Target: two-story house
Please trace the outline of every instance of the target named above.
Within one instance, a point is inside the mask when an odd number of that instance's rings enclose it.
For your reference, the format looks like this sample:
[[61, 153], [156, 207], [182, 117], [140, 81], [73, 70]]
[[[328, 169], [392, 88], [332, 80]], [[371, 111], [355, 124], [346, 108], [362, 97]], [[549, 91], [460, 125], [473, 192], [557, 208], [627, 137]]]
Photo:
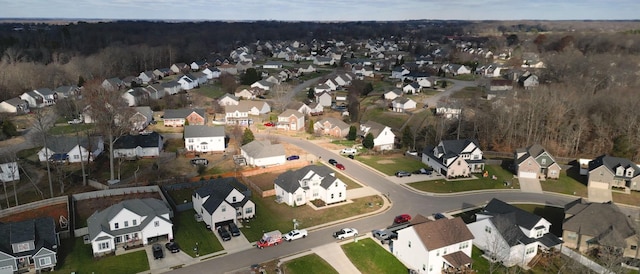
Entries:
[[0, 102], [0, 112], [5, 113], [16, 113], [18, 114], [27, 113], [30, 111], [29, 104], [27, 101], [22, 99], [18, 97], [16, 97]]
[[181, 127], [187, 125], [206, 125], [206, 113], [204, 109], [167, 109], [162, 117], [164, 126]]
[[553, 179], [558, 179], [560, 174], [561, 168], [549, 152], [545, 150], [540, 144], [535, 144], [525, 148], [520, 148], [515, 151], [514, 161], [516, 168], [516, 173], [519, 178], [531, 178], [544, 179], [548, 178]]
[[590, 161], [588, 165], [588, 187], [592, 187], [608, 189], [615, 188], [625, 190], [640, 190], [640, 169], [638, 165], [625, 158], [615, 157], [607, 155], [602, 155]]
[[314, 200], [321, 200], [326, 204], [331, 204], [346, 201], [346, 184], [336, 177], [335, 172], [326, 166], [309, 165], [299, 169], [286, 171], [278, 176], [274, 182], [274, 188], [278, 202], [285, 203], [290, 206], [299, 206]]
[[394, 148], [395, 136], [390, 127], [381, 124], [373, 121], [369, 121], [360, 125], [359, 131], [359, 135], [364, 139], [368, 134], [372, 134], [374, 141], [374, 145], [373, 149], [380, 151], [386, 150], [390, 150]]
[[349, 124], [348, 124], [341, 120], [332, 117], [328, 117], [314, 123], [313, 128], [314, 126], [314, 132], [324, 135], [326, 135], [334, 137], [343, 138], [347, 136], [349, 132], [350, 128]]
[[225, 131], [224, 126], [212, 126], [212, 127], [201, 125], [185, 126], [184, 132], [185, 146], [186, 150], [198, 152], [222, 152], [226, 150], [225, 137]]
[[212, 179], [204, 182], [204, 186], [196, 189], [192, 195], [192, 201], [195, 212], [201, 216], [203, 221], [209, 226], [213, 232], [218, 227], [226, 225], [230, 223], [237, 223], [237, 219], [249, 219], [254, 217], [256, 212], [255, 203], [250, 200], [251, 195], [251, 191], [234, 177], [228, 177], [224, 178]]
[[153, 198], [147, 198], [143, 199], [137, 199], [125, 200], [100, 211], [94, 213], [87, 219], [88, 237], [95, 257], [113, 253], [117, 247], [143, 245], [159, 240], [173, 240], [173, 225], [170, 219], [173, 215], [173, 213], [167, 204], [160, 200]]
[[536, 255], [540, 249], [546, 251], [552, 248], [559, 248], [563, 241], [550, 232], [551, 223], [547, 220], [541, 217], [494, 198], [486, 205], [482, 211], [476, 213], [476, 221], [467, 225], [474, 237], [473, 244], [482, 250], [489, 257], [500, 262], [508, 268], [515, 265], [526, 266]]
[[429, 220], [425, 217], [418, 215], [412, 221], [413, 225], [404, 228], [397, 231], [398, 238], [393, 242], [393, 254], [401, 261], [411, 269], [419, 273], [450, 273], [449, 270], [460, 270], [469, 269], [472, 262], [471, 256], [473, 235], [460, 217], [450, 219], [444, 218], [433, 221]]
[[48, 271], [53, 271], [57, 263], [57, 252], [60, 242], [56, 229], [55, 221], [50, 217], [44, 217], [40, 218], [24, 220], [25, 221], [0, 223], [0, 273], [26, 273], [33, 269], [37, 273]]
[[229, 105], [225, 106], [225, 122], [228, 124], [236, 124], [240, 125], [245, 126], [252, 124], [253, 120], [250, 116], [257, 116], [261, 114], [265, 114], [271, 112], [271, 107], [267, 102], [263, 101], [242, 100], [236, 105]]
[[293, 131], [297, 131], [304, 130], [305, 126], [305, 115], [296, 110], [292, 109], [287, 109], [282, 113], [278, 116], [278, 120], [276, 126], [279, 129], [281, 129]]
[[471, 173], [481, 173], [484, 169], [484, 164], [483, 153], [479, 146], [478, 141], [474, 139], [463, 139], [461, 140], [443, 140], [436, 146], [428, 146], [424, 148], [422, 155], [422, 162], [431, 167], [437, 172], [449, 178], [462, 177], [466, 177], [471, 176]]

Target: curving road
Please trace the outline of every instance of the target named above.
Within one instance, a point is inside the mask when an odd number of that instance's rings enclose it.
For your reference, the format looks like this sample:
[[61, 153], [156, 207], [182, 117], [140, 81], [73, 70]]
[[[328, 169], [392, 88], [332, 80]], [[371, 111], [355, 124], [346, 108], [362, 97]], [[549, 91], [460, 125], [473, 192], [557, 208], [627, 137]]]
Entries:
[[306, 239], [263, 250], [253, 249], [209, 259], [174, 271], [176, 273], [198, 273], [211, 272], [222, 273], [242, 269], [247, 269], [251, 264], [261, 263], [307, 250], [320, 246], [335, 240], [331, 237], [331, 233], [341, 227], [353, 227], [364, 233], [379, 228], [389, 226], [395, 216], [401, 213], [420, 214], [427, 216], [437, 212], [445, 212], [484, 205], [494, 197], [509, 202], [521, 202], [538, 203], [561, 206], [575, 199], [574, 197], [560, 195], [517, 192], [483, 192], [448, 195], [427, 195], [415, 192], [391, 181], [365, 166], [357, 162], [345, 158], [314, 143], [304, 140], [282, 136], [280, 136], [281, 140], [300, 147], [324, 160], [332, 158], [339, 159], [346, 168], [343, 172], [362, 183], [371, 187], [387, 195], [393, 203], [391, 209], [381, 214], [344, 223], [312, 231]]

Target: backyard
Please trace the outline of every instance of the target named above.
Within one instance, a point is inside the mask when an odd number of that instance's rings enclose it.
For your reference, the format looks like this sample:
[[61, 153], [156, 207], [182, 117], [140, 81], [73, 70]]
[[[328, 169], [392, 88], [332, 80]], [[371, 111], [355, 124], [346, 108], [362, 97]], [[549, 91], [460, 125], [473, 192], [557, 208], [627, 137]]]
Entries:
[[378, 107], [371, 107], [366, 110], [362, 115], [361, 121], [374, 121], [394, 129], [400, 129], [406, 121], [410, 116], [408, 114], [388, 111], [382, 108]]

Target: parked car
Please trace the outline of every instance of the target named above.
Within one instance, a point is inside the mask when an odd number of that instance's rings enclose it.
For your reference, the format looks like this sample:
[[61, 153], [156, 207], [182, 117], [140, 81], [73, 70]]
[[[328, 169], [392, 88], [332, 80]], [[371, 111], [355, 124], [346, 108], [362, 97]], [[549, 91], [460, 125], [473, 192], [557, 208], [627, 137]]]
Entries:
[[284, 240], [290, 242], [293, 240], [299, 239], [302, 238], [306, 238], [306, 237], [308, 234], [307, 230], [303, 229], [297, 230], [299, 229], [295, 229], [284, 235]]
[[347, 156], [348, 158], [353, 159], [356, 157], [352, 154], [351, 154]]
[[396, 216], [394, 219], [394, 223], [399, 224], [405, 223], [410, 221], [411, 220], [411, 216], [408, 214], [403, 214]]
[[293, 155], [289, 156], [285, 159], [289, 161], [295, 160], [298, 160], [299, 158], [299, 156], [297, 155]]
[[339, 163], [334, 159], [330, 159], [329, 158], [328, 163], [335, 166], [335, 165]]
[[389, 233], [385, 230], [375, 230], [373, 231], [373, 235], [376, 239], [380, 240], [384, 240], [388, 239], [389, 235]]
[[161, 245], [157, 243], [152, 245], [152, 248], [154, 259], [160, 259], [164, 257], [164, 253]]
[[352, 155], [357, 153], [357, 150], [354, 148], [345, 148], [340, 151], [340, 154], [350, 154]]
[[229, 230], [232, 236], [235, 237], [242, 235], [239, 229], [235, 223], [229, 223]]
[[181, 250], [180, 249], [179, 245], [175, 242], [172, 241], [167, 243], [166, 242], [165, 247], [172, 253], [177, 253]]
[[84, 122], [80, 119], [76, 118], [67, 122], [69, 124], [80, 124]]
[[265, 123], [264, 122], [264, 126], [269, 127], [275, 127], [276, 126], [275, 123], [269, 122]]
[[202, 158], [194, 158], [196, 159], [191, 159], [190, 162], [193, 165], [202, 165], [207, 166], [209, 162], [208, 159]]
[[261, 249], [265, 247], [271, 246], [275, 246], [282, 242], [283, 240], [281, 232], [279, 230], [275, 230], [270, 232], [264, 233], [262, 238], [257, 242], [256, 246]]
[[414, 150], [412, 151], [407, 151], [406, 150], [405, 155], [418, 156], [418, 152]]
[[414, 170], [414, 174], [432, 175], [430, 174], [432, 174], [432, 170], [424, 169], [426, 168], [422, 168], [420, 169], [419, 169], [415, 171]]
[[411, 175], [411, 173], [406, 171], [397, 171], [395, 174], [396, 177], [410, 177]]
[[440, 213], [436, 213], [433, 215], [434, 219], [438, 220], [441, 219], [446, 218], [446, 216], [444, 214]]
[[345, 170], [345, 169], [344, 165], [343, 165], [339, 163], [338, 163], [334, 166], [340, 170]]
[[231, 240], [231, 235], [227, 230], [225, 227], [221, 226], [219, 227], [218, 227], [217, 231], [223, 241], [227, 241]]
[[350, 237], [354, 237], [358, 235], [358, 231], [354, 228], [344, 228], [340, 230], [333, 233], [333, 237], [340, 240], [341, 239], [347, 238]]

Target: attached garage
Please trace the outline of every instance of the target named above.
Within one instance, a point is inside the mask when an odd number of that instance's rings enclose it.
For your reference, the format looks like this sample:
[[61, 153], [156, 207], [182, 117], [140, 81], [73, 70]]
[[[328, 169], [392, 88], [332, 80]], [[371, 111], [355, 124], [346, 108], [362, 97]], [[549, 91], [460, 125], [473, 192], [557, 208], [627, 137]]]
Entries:
[[526, 178], [535, 179], [537, 178], [537, 174], [534, 172], [526, 172], [522, 171], [518, 173], [518, 177], [522, 178]]

